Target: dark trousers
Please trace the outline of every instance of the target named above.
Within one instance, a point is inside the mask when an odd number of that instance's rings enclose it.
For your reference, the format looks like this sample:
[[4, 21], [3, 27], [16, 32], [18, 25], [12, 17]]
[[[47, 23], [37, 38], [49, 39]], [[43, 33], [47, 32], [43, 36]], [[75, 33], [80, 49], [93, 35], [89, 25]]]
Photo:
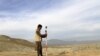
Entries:
[[36, 41], [36, 45], [37, 55], [39, 56], [43, 56], [42, 51], [42, 46], [41, 41]]

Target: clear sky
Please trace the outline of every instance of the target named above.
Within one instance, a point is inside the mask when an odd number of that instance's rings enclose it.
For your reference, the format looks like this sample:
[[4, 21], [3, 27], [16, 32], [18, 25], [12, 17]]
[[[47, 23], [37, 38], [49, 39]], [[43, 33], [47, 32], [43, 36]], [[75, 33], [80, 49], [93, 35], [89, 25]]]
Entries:
[[29, 40], [33, 40], [34, 35], [36, 27], [38, 24], [42, 24], [43, 26], [42, 34], [43, 33], [44, 33], [45, 26], [48, 26], [48, 38], [51, 39], [80, 39], [78, 40], [83, 39], [100, 39], [100, 0], [0, 0], [0, 34], [7, 35], [16, 38], [21, 38]]

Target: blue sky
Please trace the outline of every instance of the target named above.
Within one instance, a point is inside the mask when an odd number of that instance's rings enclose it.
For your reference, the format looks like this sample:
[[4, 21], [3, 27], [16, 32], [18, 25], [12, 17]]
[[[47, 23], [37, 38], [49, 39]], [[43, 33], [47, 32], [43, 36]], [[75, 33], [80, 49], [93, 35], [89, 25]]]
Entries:
[[1, 11], [10, 12], [22, 12], [20, 11], [26, 10], [33, 11], [44, 10], [53, 6], [55, 6], [59, 3], [62, 3], [64, 1], [60, 0], [1, 0], [0, 3], [1, 1], [0, 6], [1, 8], [0, 9]]
[[87, 40], [85, 39], [93, 40], [100, 39], [100, 1], [98, 0], [0, 0], [0, 34], [2, 34], [17, 38], [20, 38], [30, 40], [32, 41], [33, 39], [36, 27], [38, 24], [42, 24], [44, 26], [42, 32], [43, 34], [45, 29], [44, 29], [47, 24], [48, 28], [48, 39], [72, 39], [83, 40], [81, 39]]

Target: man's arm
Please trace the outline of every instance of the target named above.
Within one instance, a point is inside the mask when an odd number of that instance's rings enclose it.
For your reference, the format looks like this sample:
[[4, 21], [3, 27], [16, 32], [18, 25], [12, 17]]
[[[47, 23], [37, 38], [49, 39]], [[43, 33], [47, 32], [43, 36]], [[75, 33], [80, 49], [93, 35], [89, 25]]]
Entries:
[[43, 38], [47, 37], [47, 33], [43, 34], [39, 33], [41, 32], [37, 30], [36, 32], [39, 36]]
[[40, 37], [44, 38], [47, 37], [47, 30], [45, 30], [45, 34], [41, 34], [43, 35]]
[[47, 34], [42, 34], [41, 37], [43, 38], [47, 37]]

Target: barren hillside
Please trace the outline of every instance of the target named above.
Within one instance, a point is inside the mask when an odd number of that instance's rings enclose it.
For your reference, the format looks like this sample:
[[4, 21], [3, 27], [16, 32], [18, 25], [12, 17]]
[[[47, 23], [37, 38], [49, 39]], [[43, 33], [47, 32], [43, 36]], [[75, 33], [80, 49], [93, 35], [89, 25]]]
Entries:
[[13, 38], [10, 37], [5, 35], [0, 35], [0, 51], [23, 51], [27, 50], [25, 51], [33, 49], [34, 48], [34, 44], [26, 40]]

